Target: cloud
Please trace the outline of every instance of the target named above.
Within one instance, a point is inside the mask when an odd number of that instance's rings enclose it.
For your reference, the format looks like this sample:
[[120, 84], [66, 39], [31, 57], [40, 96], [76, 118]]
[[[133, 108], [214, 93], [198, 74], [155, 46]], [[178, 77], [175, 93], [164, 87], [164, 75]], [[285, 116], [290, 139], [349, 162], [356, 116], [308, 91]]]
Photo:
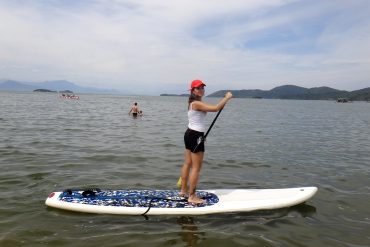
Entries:
[[190, 80], [200, 78], [208, 82], [207, 90], [222, 89], [226, 86], [233, 89], [252, 88], [268, 89], [286, 83], [309, 87], [325, 85], [343, 89], [358, 89], [369, 85], [370, 25], [370, 3], [364, 0], [335, 2], [327, 0], [321, 1], [286, 1], [282, 0], [260, 1], [231, 0], [226, 4], [222, 0], [210, 1], [153, 1], [149, 0], [131, 1], [12, 1], [0, 2], [0, 14], [2, 18], [0, 25], [0, 77], [32, 81], [64, 79], [86, 86], [134, 90], [139, 93], [157, 93], [156, 89], [150, 87], [153, 83], [173, 91], [185, 90]]

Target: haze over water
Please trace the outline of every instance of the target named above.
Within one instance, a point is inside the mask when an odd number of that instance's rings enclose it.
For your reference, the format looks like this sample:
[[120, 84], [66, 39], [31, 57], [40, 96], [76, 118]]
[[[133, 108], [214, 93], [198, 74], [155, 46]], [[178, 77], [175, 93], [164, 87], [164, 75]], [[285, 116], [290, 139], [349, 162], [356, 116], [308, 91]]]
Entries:
[[[50, 192], [63, 190], [67, 188], [96, 187], [104, 189], [175, 189], [183, 159], [183, 136], [187, 123], [187, 97], [164, 97], [105, 95], [80, 95], [80, 100], [59, 99], [56, 94], [42, 93], [0, 93], [0, 246], [269, 246], [370, 246], [369, 176], [370, 170], [370, 104], [363, 102], [343, 104], [330, 101], [311, 101], [244, 99], [232, 99], [221, 114], [209, 136], [206, 145], [206, 155], [198, 189], [237, 188], [276, 188], [310, 186], [316, 186], [320, 189], [312, 199], [302, 205], [278, 210], [188, 217], [172, 216], [160, 216], [145, 218], [141, 216], [121, 216], [82, 214], [47, 208], [43, 203]], [[138, 102], [145, 115], [135, 119], [127, 115], [133, 101]], [[208, 113], [207, 118], [210, 124], [216, 114]], [[218, 99], [205, 98], [206, 102], [216, 103]]]

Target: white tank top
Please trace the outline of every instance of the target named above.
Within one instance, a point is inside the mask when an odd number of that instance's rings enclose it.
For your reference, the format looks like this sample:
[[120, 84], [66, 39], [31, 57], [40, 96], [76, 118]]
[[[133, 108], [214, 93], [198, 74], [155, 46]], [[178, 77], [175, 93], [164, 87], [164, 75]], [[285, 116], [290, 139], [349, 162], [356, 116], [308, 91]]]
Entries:
[[204, 132], [206, 131], [205, 122], [206, 112], [194, 110], [192, 108], [192, 103], [190, 104], [190, 108], [188, 111], [188, 119], [189, 121], [188, 128], [199, 132]]

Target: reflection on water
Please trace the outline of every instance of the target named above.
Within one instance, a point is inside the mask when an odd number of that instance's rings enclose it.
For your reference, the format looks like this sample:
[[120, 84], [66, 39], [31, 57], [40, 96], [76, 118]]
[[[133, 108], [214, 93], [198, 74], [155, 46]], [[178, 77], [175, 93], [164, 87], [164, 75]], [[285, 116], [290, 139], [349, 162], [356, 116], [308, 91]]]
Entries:
[[203, 234], [204, 236], [204, 231], [203, 233], [199, 231], [197, 226], [194, 222], [194, 221], [193, 217], [189, 217], [184, 216], [177, 218], [177, 222], [181, 227], [181, 238], [186, 244], [186, 246], [193, 247], [191, 246], [196, 246], [200, 237], [199, 236]]
[[[205, 225], [209, 228], [210, 226], [203, 221], [214, 220], [213, 224], [220, 224], [224, 228], [232, 227], [237, 224], [242, 224], [247, 225], [256, 222], [264, 222], [264, 225], [271, 227], [283, 221], [283, 219], [289, 215], [291, 217], [297, 214], [301, 217], [312, 217], [316, 212], [316, 207], [304, 203], [292, 207], [273, 210], [264, 210], [242, 213], [223, 214], [212, 216], [182, 216], [177, 218], [177, 222], [181, 228], [180, 236], [182, 241], [186, 243], [186, 246], [197, 246], [198, 243], [207, 239], [206, 231], [202, 229], [201, 225]], [[198, 221], [198, 224], [195, 222]]]
[[312, 217], [316, 212], [316, 207], [306, 204], [299, 204], [301, 205], [297, 205], [290, 208], [290, 212], [295, 212], [299, 213], [302, 217]]

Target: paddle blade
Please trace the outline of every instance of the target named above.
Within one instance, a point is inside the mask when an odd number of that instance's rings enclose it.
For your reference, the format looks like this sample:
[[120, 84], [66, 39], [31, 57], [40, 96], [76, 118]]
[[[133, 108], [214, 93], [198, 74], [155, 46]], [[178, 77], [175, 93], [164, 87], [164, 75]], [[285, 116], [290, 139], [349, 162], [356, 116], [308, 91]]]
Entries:
[[182, 179], [180, 176], [177, 182], [177, 186], [180, 188], [181, 188], [182, 180]]

